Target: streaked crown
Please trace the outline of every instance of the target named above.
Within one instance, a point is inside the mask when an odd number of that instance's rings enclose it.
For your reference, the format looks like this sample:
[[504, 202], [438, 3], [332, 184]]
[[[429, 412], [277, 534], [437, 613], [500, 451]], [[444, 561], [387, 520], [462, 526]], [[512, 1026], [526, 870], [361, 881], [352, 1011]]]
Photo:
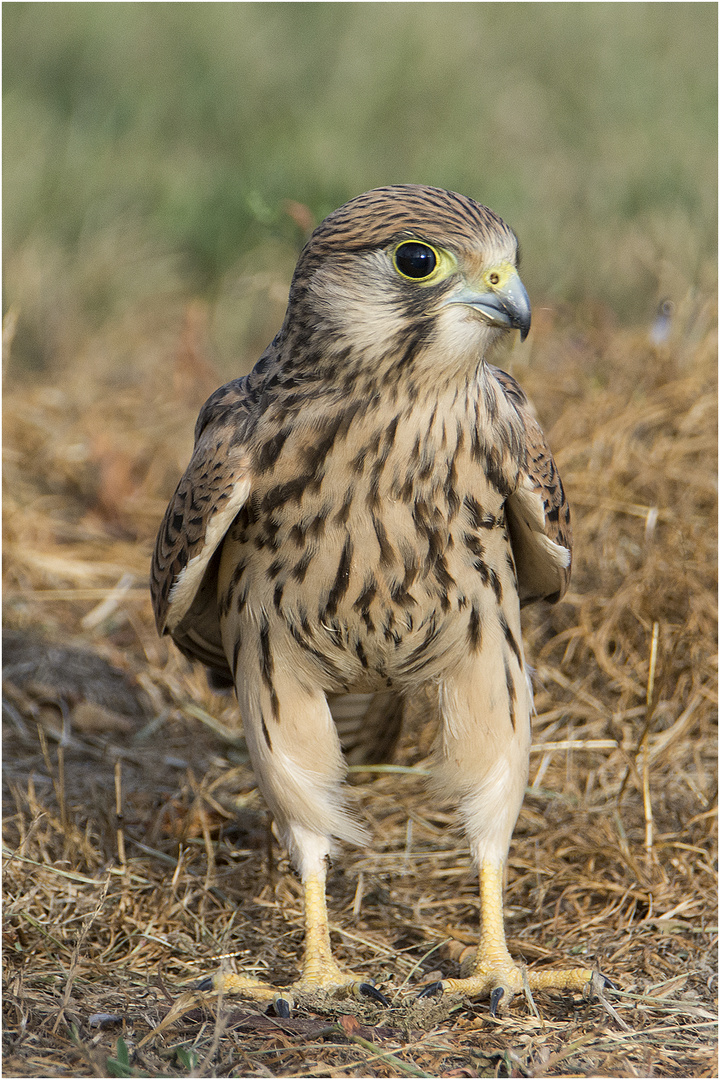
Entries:
[[300, 258], [298, 267], [332, 253], [351, 252], [384, 246], [407, 235], [422, 235], [425, 239], [443, 245], [466, 248], [503, 239], [517, 245], [515, 234], [497, 214], [469, 197], [447, 190], [419, 185], [397, 185], [374, 189], [355, 197], [328, 215], [312, 234]]

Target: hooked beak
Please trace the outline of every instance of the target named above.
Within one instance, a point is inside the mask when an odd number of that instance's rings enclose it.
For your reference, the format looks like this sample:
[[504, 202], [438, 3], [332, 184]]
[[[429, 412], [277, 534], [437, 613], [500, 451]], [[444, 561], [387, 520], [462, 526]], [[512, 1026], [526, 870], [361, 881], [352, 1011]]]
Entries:
[[447, 304], [458, 304], [469, 307], [480, 314], [488, 324], [506, 329], [516, 328], [520, 330], [521, 341], [525, 341], [531, 325], [531, 310], [529, 298], [524, 286], [516, 270], [512, 267], [506, 265], [497, 270], [498, 284], [489, 284], [489, 278], [494, 275], [492, 269], [484, 275], [486, 288], [477, 290], [467, 286], [447, 299]]

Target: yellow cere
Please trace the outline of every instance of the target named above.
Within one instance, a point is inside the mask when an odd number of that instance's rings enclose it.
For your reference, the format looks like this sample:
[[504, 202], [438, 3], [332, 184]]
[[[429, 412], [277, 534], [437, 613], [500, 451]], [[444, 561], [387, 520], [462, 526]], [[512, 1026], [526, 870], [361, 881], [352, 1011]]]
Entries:
[[517, 277], [517, 271], [512, 263], [506, 261], [492, 265], [483, 272], [481, 279], [482, 283], [490, 290], [502, 290], [507, 284], [511, 277]]

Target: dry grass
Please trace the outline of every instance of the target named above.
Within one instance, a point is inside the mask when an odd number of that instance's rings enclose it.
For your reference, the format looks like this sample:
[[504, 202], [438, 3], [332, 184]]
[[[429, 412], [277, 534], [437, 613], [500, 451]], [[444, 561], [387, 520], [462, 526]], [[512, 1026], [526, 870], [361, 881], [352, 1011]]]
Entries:
[[664, 347], [590, 317], [580, 333], [539, 316], [528, 346], [509, 358], [548, 428], [574, 509], [577, 558], [571, 593], [560, 606], [528, 611], [527, 642], [536, 673], [536, 722], [530, 784], [510, 855], [506, 911], [511, 949], [530, 964], [581, 962], [601, 968], [619, 988], [597, 1001], [538, 994], [536, 1011], [520, 1000], [502, 1020], [490, 1020], [486, 1004], [413, 1005], [409, 989], [456, 967], [475, 937], [479, 902], [465, 843], [449, 808], [430, 804], [423, 787], [431, 734], [411, 724], [396, 759], [407, 771], [352, 773], [355, 796], [375, 838], [370, 851], [343, 851], [329, 879], [331, 919], [339, 959], [391, 985], [391, 1010], [345, 1004], [279, 1021], [238, 1003], [201, 998], [191, 987], [227, 954], [281, 982], [294, 978], [301, 935], [300, 890], [272, 836], [245, 754], [232, 699], [211, 693], [203, 677], [155, 635], [145, 581], [153, 535], [187, 454], [198, 404], [220, 379], [207, 358], [201, 310], [189, 310], [178, 343], [137, 342], [144, 369], [112, 376], [101, 352], [82, 358], [53, 385], [8, 377], [5, 398], [5, 625], [12, 629], [5, 686], [4, 1073], [9, 1076], [353, 1076], [716, 1076], [714, 1034], [716, 977], [715, 338], [711, 306], [687, 301]]

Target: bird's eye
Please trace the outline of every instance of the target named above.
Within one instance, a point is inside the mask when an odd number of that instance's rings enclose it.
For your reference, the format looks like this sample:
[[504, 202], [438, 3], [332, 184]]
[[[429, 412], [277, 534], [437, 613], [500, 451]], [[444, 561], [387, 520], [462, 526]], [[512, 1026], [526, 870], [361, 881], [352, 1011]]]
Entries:
[[395, 267], [402, 276], [411, 279], [421, 279], [429, 277], [437, 267], [438, 259], [436, 251], [428, 244], [415, 241], [407, 241], [399, 245], [395, 250], [393, 260]]

